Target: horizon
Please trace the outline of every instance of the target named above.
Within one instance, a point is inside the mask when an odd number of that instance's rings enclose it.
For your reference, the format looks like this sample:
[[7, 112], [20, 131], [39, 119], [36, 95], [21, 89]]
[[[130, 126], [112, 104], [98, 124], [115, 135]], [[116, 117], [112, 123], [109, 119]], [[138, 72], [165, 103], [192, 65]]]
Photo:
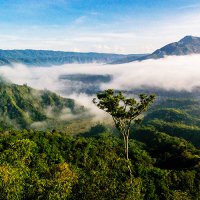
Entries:
[[126, 0], [128, 1], [116, 0], [98, 1], [90, 0], [86, 2], [82, 0], [73, 1], [71, 0], [48, 0], [44, 2], [37, 0], [32, 0], [28, 1], [22, 0], [17, 1], [11, 0], [4, 1], [0, 0], [1, 5], [0, 10], [0, 26], [1, 30], [0, 39], [0, 49], [9, 50], [23, 50], [27, 49], [36, 50], [47, 50], [71, 52], [80, 52], [84, 53], [89, 52], [112, 53], [119, 54], [139, 54], [150, 53], [159, 48], [165, 45], [179, 40], [187, 35], [200, 35], [200, 2], [197, 0], [192, 0], [189, 2], [186, 0], [170, 0], [166, 2], [159, 0]]
[[[86, 52], [76, 51], [67, 51], [61, 50], [45, 49], [0, 49], [0, 50], [7, 51], [49, 51], [58, 52], [73, 53], [87, 54], [91, 53], [98, 54], [112, 54], [121, 55], [119, 54], [124, 55], [134, 55], [134, 54], [129, 53], [131, 54], [129, 54], [113, 52], [98, 52], [90, 51]], [[135, 55], [140, 54], [150, 54], [157, 50], [156, 48], [155, 50], [154, 50], [151, 52], [139, 53], [135, 53]], [[181, 40], [186, 37], [191, 37], [200, 38], [199, 36], [187, 35], [184, 36], [184, 37], [179, 40]], [[176, 42], [175, 40], [174, 42], [168, 43], [170, 44]], [[167, 45], [169, 44], [165, 44], [163, 47]], [[162, 48], [161, 46], [160, 48]]]

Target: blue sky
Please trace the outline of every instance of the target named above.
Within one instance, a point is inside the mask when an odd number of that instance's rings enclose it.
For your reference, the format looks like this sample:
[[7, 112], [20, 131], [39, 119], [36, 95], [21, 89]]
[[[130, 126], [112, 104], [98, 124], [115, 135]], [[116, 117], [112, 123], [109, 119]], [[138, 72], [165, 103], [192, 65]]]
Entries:
[[0, 49], [46, 49], [70, 51], [77, 51], [88, 52], [92, 51], [101, 52], [128, 53], [140, 53], [151, 52], [165, 44], [171, 42], [181, 39], [184, 35], [191, 35], [200, 36], [200, 0], [27, 0], [0, 0]]

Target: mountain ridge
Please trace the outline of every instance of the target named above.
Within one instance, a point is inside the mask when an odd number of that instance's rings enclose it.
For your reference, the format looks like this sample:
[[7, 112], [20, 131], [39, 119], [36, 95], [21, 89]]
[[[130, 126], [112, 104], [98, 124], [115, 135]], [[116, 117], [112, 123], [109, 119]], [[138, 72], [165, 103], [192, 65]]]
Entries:
[[200, 37], [192, 36], [189, 35], [184, 37], [177, 42], [170, 43], [156, 50], [152, 53], [135, 59], [134, 57], [130, 56], [117, 60], [119, 61], [115, 61], [111, 64], [120, 64], [132, 62], [137, 61], [141, 61], [149, 59], [158, 59], [163, 58], [166, 56], [178, 56], [185, 55], [200, 54]]
[[199, 37], [189, 35], [184, 37], [177, 42], [170, 43], [156, 50], [150, 54], [127, 54], [129, 55], [124, 54], [104, 53], [86, 52], [88, 53], [80, 52], [67, 52], [63, 51], [43, 50], [34, 50], [30, 49], [20, 50], [4, 50], [0, 49], [0, 66], [5, 65], [12, 65], [13, 63], [17, 63], [24, 64], [30, 66], [47, 66], [69, 64], [76, 63], [80, 64], [89, 63], [117, 64], [121, 64], [136, 61], [141, 61], [149, 59], [156, 59], [163, 58], [166, 56], [176, 56], [196, 54], [200, 54], [200, 37]]
[[[24, 64], [32, 66], [44, 66], [59, 65], [75, 63], [83, 64], [86, 63], [107, 63], [112, 62], [119, 59], [127, 57], [128, 55], [121, 54], [107, 53], [100, 53], [90, 52], [86, 53], [80, 52], [67, 52], [63, 51], [43, 50], [34, 50], [30, 49], [22, 50], [4, 50], [0, 49], [0, 66], [5, 65], [12, 65], [12, 63], [17, 63]], [[137, 54], [136, 57], [141, 57], [141, 54]]]
[[152, 58], [162, 58], [165, 56], [174, 55], [178, 56], [176, 55], [183, 55], [200, 54], [200, 37], [188, 36], [186, 36], [177, 42], [172, 43], [168, 44], [161, 48], [155, 51], [150, 55], [146, 57], [147, 59]]

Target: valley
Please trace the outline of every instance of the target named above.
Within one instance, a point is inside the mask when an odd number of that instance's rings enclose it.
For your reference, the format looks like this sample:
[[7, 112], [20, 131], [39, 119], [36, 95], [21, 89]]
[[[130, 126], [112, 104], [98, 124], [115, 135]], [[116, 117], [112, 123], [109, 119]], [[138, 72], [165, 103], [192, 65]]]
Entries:
[[[186, 37], [177, 43], [175, 52], [181, 53], [175, 56], [173, 52], [169, 53], [160, 53], [161, 57], [152, 57], [154, 53], [147, 56], [144, 60], [135, 60], [119, 55], [109, 55], [109, 57], [93, 57], [85, 58], [86, 55], [77, 54], [82, 58], [76, 58], [82, 63], [76, 64], [71, 61], [63, 61], [51, 56], [52, 52], [42, 52], [43, 57], [51, 57], [43, 62], [37, 52], [29, 52], [27, 60], [24, 55], [13, 63], [13, 54], [18, 52], [11, 52], [10, 63], [3, 63], [0, 69], [1, 78], [0, 84], [0, 199], [12, 200], [19, 199], [73, 199], [131, 199], [158, 200], [162, 199], [171, 200], [198, 200], [200, 195], [200, 121], [199, 54], [190, 55], [191, 51], [184, 51], [187, 55], [182, 56], [183, 52], [176, 49], [186, 43], [187, 47], [194, 50], [191, 46], [196, 38]], [[123, 138], [113, 122], [111, 116], [100, 110], [92, 103], [92, 99], [100, 92], [114, 88], [116, 93], [122, 92], [128, 98], [134, 98], [137, 103], [137, 94], [156, 94], [156, 99], [150, 108], [139, 116], [143, 119], [139, 124], [130, 125], [129, 148], [129, 160], [125, 159]], [[29, 61], [38, 56], [37, 61]], [[89, 63], [100, 59], [99, 63]], [[163, 47], [160, 51], [164, 52], [167, 47]], [[31, 57], [32, 53], [36, 53]]]

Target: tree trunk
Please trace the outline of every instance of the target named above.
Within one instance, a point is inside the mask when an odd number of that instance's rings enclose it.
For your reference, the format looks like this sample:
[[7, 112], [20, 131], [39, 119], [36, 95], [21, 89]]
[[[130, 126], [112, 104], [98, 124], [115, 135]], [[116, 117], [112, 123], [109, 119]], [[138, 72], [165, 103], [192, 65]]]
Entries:
[[128, 165], [128, 167], [130, 175], [130, 181], [132, 184], [132, 174], [131, 167], [129, 161], [129, 154], [128, 149], [129, 151], [128, 145], [128, 141], [129, 137], [128, 139], [129, 135], [124, 135], [125, 150], [125, 155]]
[[125, 156], [127, 160], [129, 160], [128, 149], [128, 135], [125, 135], [124, 133], [123, 137], [124, 141], [124, 145], [125, 149], [124, 147], [125, 152]]
[[125, 149], [126, 159], [129, 160], [128, 149], [128, 136], [126, 134], [125, 139]]

